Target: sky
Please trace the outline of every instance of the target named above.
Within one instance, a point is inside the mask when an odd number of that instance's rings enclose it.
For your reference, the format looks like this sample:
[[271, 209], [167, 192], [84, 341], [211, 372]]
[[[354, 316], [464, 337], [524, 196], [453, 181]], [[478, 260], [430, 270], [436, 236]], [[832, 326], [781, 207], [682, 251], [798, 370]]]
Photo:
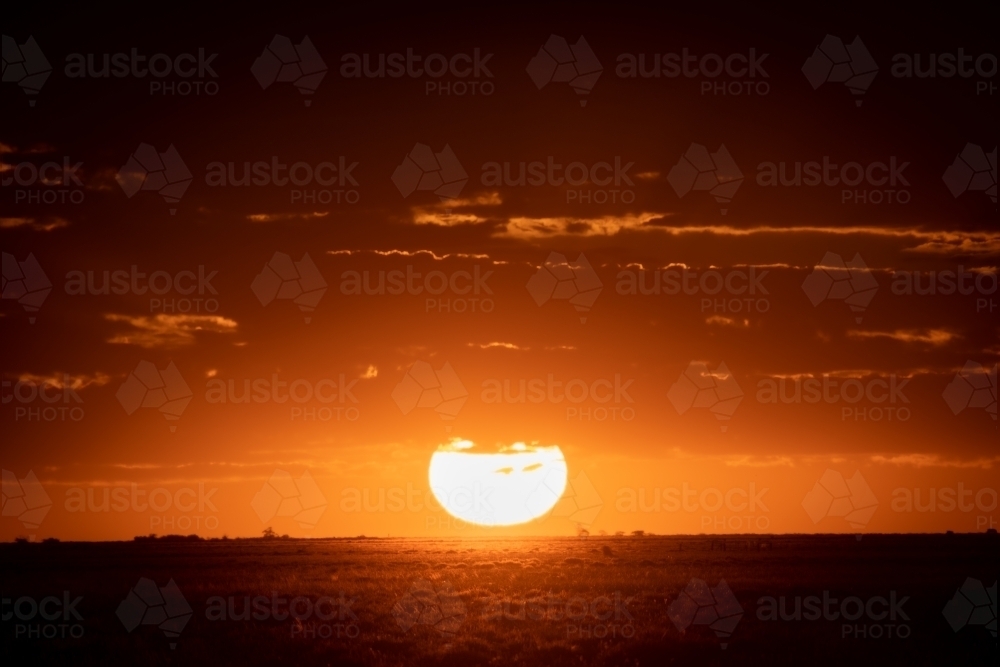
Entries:
[[[996, 210], [996, 54], [985, 26], [960, 13], [941, 17], [934, 32], [914, 29], [919, 17], [876, 13], [848, 20], [816, 15], [710, 14], [574, 5], [474, 13], [378, 14], [354, 8], [235, 19], [208, 10], [122, 31], [85, 13], [19, 8], [5, 25], [0, 236], [3, 254], [2, 539], [122, 540], [149, 533], [254, 536], [267, 528], [297, 537], [561, 535], [642, 530], [659, 534], [983, 531], [997, 523], [998, 232]], [[527, 524], [484, 528], [445, 511], [431, 488], [428, 469], [435, 453], [510, 453], [560, 451], [553, 509]], [[485, 487], [471, 493], [487, 517], [510, 516]], [[501, 474], [537, 491], [542, 469]]]

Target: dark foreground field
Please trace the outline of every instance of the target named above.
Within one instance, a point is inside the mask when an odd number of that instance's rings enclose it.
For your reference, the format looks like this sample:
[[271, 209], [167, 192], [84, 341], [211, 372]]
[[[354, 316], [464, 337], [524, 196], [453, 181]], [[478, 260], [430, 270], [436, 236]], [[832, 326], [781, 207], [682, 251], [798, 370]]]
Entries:
[[[487, 540], [243, 540], [196, 542], [2, 544], [3, 654], [5, 665], [445, 665], [880, 665], [996, 665], [996, 586], [998, 545], [995, 534], [944, 536], [828, 536], [725, 539], [708, 537]], [[964, 584], [964, 593], [943, 612]]]

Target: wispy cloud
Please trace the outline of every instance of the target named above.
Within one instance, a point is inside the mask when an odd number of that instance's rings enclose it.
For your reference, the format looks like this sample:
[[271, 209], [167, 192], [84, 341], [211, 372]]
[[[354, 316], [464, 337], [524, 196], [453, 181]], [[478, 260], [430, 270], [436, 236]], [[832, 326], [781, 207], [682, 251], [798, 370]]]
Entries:
[[438, 203], [427, 206], [417, 206], [412, 208], [413, 222], [417, 224], [428, 224], [440, 226], [454, 226], [464, 224], [476, 224], [485, 222], [489, 219], [468, 209], [499, 206], [502, 202], [499, 192], [491, 192], [468, 198], [446, 199]]
[[29, 373], [23, 373], [18, 376], [18, 381], [38, 385], [48, 385], [58, 389], [68, 388], [74, 390], [81, 390], [91, 386], [102, 386], [108, 383], [111, 378], [107, 373], [97, 372], [92, 375], [85, 374], [51, 373], [46, 375]]
[[27, 148], [23, 149], [19, 149], [13, 145], [0, 142], [0, 154], [18, 154], [22, 155], [39, 154], [46, 154], [55, 152], [55, 147], [49, 144], [43, 142], [34, 144]]
[[483, 344], [468, 343], [467, 347], [477, 347], [481, 349], [486, 349], [497, 348], [513, 350], [529, 350], [530, 348], [517, 345], [512, 343], [502, 342], [491, 342]]
[[971, 468], [992, 469], [994, 465], [1000, 462], [1000, 456], [966, 460], [954, 459], [946, 459], [937, 454], [911, 453], [888, 456], [877, 455], [871, 456], [871, 461], [878, 464], [923, 468]]
[[529, 239], [545, 238], [560, 235], [593, 236], [606, 236], [616, 234], [624, 230], [634, 230], [646, 227], [650, 221], [662, 218], [667, 214], [645, 212], [640, 214], [614, 215], [593, 218], [571, 217], [512, 217], [507, 220], [502, 230], [495, 233], [496, 236]]
[[118, 169], [108, 167], [97, 170], [86, 182], [84, 186], [88, 189], [103, 192], [113, 191], [119, 188], [118, 173]]
[[886, 370], [864, 369], [836, 369], [828, 371], [818, 372], [786, 373], [775, 373], [767, 374], [766, 377], [777, 379], [787, 379], [794, 380], [818, 378], [859, 379], [871, 377], [885, 377], [891, 374], [904, 379], [922, 375], [943, 375], [952, 374], [956, 371], [952, 369], [942, 370], [935, 370], [927, 368], [911, 368], [892, 371]]
[[792, 458], [785, 456], [766, 456], [762, 457], [751, 455], [744, 455], [731, 457], [724, 459], [725, 465], [731, 467], [750, 467], [754, 468], [773, 467], [794, 467], [795, 464]]
[[259, 223], [266, 223], [287, 220], [311, 220], [329, 216], [329, 211], [317, 211], [306, 213], [260, 213], [247, 215], [246, 219], [252, 222]]
[[52, 216], [41, 219], [30, 217], [8, 217], [0, 218], [0, 228], [7, 229], [25, 227], [36, 231], [47, 232], [62, 228], [69, 226], [69, 221], [64, 218], [56, 216]]
[[848, 337], [858, 339], [886, 338], [906, 343], [920, 343], [935, 346], [942, 346], [962, 336], [944, 329], [929, 329], [927, 330], [897, 330], [890, 332], [851, 330], [847, 332]]
[[724, 326], [744, 328], [749, 327], [749, 319], [736, 319], [719, 315], [712, 315], [705, 319], [706, 324]]
[[911, 252], [942, 254], [987, 255], [1000, 254], [1000, 232], [971, 232], [956, 230], [927, 230], [921, 229], [866, 226], [810, 226], [804, 225], [783, 227], [762, 225], [741, 228], [725, 225], [687, 225], [673, 226], [661, 222], [648, 225], [646, 229], [655, 230], [672, 235], [703, 234], [721, 236], [780, 235], [804, 235], [809, 234], [839, 236], [855, 235], [907, 239], [912, 239], [918, 244], [905, 250]]
[[467, 213], [437, 212], [431, 211], [415, 212], [413, 221], [417, 224], [427, 224], [450, 227], [462, 224], [475, 224], [486, 222], [487, 218], [482, 217], [475, 214]]
[[218, 333], [235, 333], [238, 322], [221, 316], [205, 315], [160, 314], [153, 316], [134, 316], [119, 314], [105, 314], [107, 321], [125, 323], [132, 327], [131, 331], [115, 335], [106, 342], [117, 344], [136, 345], [146, 348], [172, 348], [194, 344], [196, 331], [208, 331]]
[[501, 260], [491, 260], [490, 255], [479, 253], [448, 253], [438, 254], [434, 251], [425, 249], [409, 250], [396, 249], [380, 250], [343, 249], [327, 251], [329, 255], [345, 255], [349, 256], [367, 254], [385, 257], [397, 256], [404, 257], [411, 257], [426, 256], [436, 261], [440, 261], [453, 258], [467, 259], [488, 260], [497, 265], [507, 264], [508, 262]]

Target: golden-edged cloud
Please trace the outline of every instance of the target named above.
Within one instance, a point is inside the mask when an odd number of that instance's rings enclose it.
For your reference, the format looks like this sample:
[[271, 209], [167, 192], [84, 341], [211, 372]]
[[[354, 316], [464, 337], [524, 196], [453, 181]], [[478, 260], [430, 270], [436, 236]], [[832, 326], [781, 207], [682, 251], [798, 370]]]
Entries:
[[486, 260], [493, 264], [500, 265], [509, 264], [503, 260], [492, 260], [488, 254], [478, 253], [445, 253], [439, 254], [429, 249], [407, 250], [400, 249], [378, 250], [343, 249], [327, 251], [328, 255], [343, 255], [352, 256], [366, 253], [383, 257], [390, 257], [394, 256], [409, 257], [426, 256], [435, 261], [441, 261], [453, 258], [465, 259]]
[[109, 321], [125, 323], [131, 327], [129, 331], [113, 335], [107, 342], [114, 344], [136, 345], [146, 348], [171, 348], [189, 345], [195, 343], [195, 333], [202, 331], [221, 333], [235, 333], [238, 325], [235, 321], [221, 316], [211, 315], [160, 314], [153, 316], [137, 316], [118, 314], [106, 314], [105, 319]]
[[467, 347], [477, 347], [481, 349], [489, 349], [496, 348], [514, 350], [529, 350], [530, 348], [520, 346], [513, 343], [493, 341], [488, 343], [480, 344], [468, 343]]
[[906, 343], [920, 343], [935, 346], [942, 346], [962, 336], [944, 329], [910, 330], [897, 330], [889, 332], [875, 331], [849, 330], [847, 333], [848, 337], [858, 339], [870, 339], [885, 338]]
[[422, 225], [453, 226], [465, 224], [475, 224], [486, 222], [488, 218], [468, 210], [479, 207], [494, 207], [503, 204], [499, 192], [490, 192], [473, 197], [465, 198], [446, 199], [438, 203], [427, 206], [415, 206], [411, 210], [413, 216], [412, 221], [416, 224]]
[[102, 386], [108, 383], [111, 378], [107, 373], [97, 372], [91, 375], [85, 374], [53, 373], [44, 375], [31, 373], [23, 373], [18, 376], [18, 381], [36, 385], [48, 385], [58, 389], [64, 389], [81, 390], [91, 386]]
[[776, 234], [805, 235], [809, 234], [837, 236], [859, 235], [888, 238], [913, 239], [918, 244], [904, 250], [912, 252], [942, 254], [991, 255], [1000, 253], [1000, 233], [987, 231], [927, 230], [910, 227], [842, 226], [802, 225], [782, 227], [769, 225], [759, 225], [742, 228], [726, 225], [691, 225], [673, 226], [660, 223], [648, 227], [671, 235], [704, 234], [723, 236], [742, 236]]
[[613, 235], [625, 230], [636, 230], [646, 227], [650, 221], [662, 218], [667, 214], [644, 212], [639, 214], [613, 215], [598, 217], [512, 217], [507, 220], [502, 229], [494, 234], [496, 236], [523, 239], [534, 239], [562, 235], [591, 236], [606, 236]]

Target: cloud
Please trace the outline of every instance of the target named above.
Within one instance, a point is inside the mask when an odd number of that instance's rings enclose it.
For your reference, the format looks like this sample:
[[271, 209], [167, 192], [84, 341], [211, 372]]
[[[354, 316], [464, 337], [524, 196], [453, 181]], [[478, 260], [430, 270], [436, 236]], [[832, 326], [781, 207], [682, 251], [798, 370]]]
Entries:
[[816, 265], [801, 266], [784, 263], [778, 263], [754, 264], [740, 263], [732, 265], [735, 268], [749, 268], [772, 269], [781, 269], [804, 270], [810, 271], [814, 269]]
[[53, 373], [46, 375], [42, 375], [30, 373], [23, 373], [18, 376], [18, 381], [37, 385], [48, 385], [58, 389], [69, 388], [73, 390], [81, 390], [91, 386], [102, 386], [108, 383], [111, 378], [108, 374], [97, 372], [92, 375], [83, 374], [73, 375], [66, 373]]
[[961, 336], [952, 332], [942, 329], [931, 329], [927, 330], [896, 330], [891, 332], [849, 330], [847, 333], [848, 337], [857, 339], [880, 338], [887, 338], [906, 343], [922, 343], [934, 346], [942, 346]]
[[33, 154], [47, 154], [55, 152], [55, 147], [44, 142], [33, 145], [23, 150], [21, 150], [16, 147], [6, 143], [0, 142], [0, 154], [28, 155]]
[[146, 348], [171, 348], [194, 344], [196, 331], [210, 331], [218, 333], [235, 333], [238, 324], [233, 320], [221, 316], [205, 315], [160, 314], [153, 316], [134, 316], [118, 314], [106, 314], [105, 319], [112, 322], [124, 322], [132, 327], [133, 331], [116, 335], [106, 341], [115, 344], [127, 344], [136, 345]]
[[630, 214], [619, 216], [612, 215], [594, 218], [558, 217], [533, 218], [527, 217], [513, 217], [508, 219], [502, 231], [496, 232], [495, 236], [525, 239], [545, 238], [558, 235], [597, 236], [606, 236], [616, 234], [624, 230], [634, 230], [642, 228], [653, 229], [648, 223], [666, 216], [668, 214], [644, 212], [639, 214]]
[[446, 253], [439, 255], [433, 251], [425, 249], [411, 250], [392, 249], [388, 250], [368, 250], [354, 249], [350, 250], [345, 249], [328, 251], [327, 254], [334, 255], [346, 255], [350, 256], [368, 253], [384, 257], [394, 256], [411, 257], [425, 255], [436, 261], [440, 261], [451, 258], [490, 260], [492, 264], [501, 265], [508, 264], [508, 261], [496, 260], [491, 260], [489, 254], [475, 253]]
[[35, 231], [39, 231], [46, 232], [69, 226], [69, 221], [64, 218], [53, 216], [41, 219], [26, 217], [20, 217], [0, 218], [0, 228], [5, 229], [9, 229], [21, 227], [26, 227]]
[[105, 192], [113, 191], [119, 189], [118, 178], [118, 169], [109, 167], [97, 170], [90, 179], [88, 179], [85, 185], [87, 189]]
[[738, 320], [736, 319], [718, 315], [713, 315], [705, 319], [706, 324], [713, 324], [723, 326], [728, 326], [744, 328], [749, 327], [749, 320], [747, 319]]
[[428, 211], [414, 212], [413, 222], [416, 224], [428, 224], [440, 226], [454, 226], [462, 224], [475, 224], [486, 222], [487, 219], [474, 214], [447, 213]]
[[311, 220], [325, 217], [329, 215], [329, 211], [318, 211], [307, 213], [260, 213], [247, 215], [246, 219], [252, 222], [259, 223], [266, 223], [285, 220]]
[[855, 235], [910, 239], [916, 240], [919, 244], [904, 250], [910, 252], [941, 254], [991, 255], [1000, 253], [1000, 232], [971, 232], [951, 230], [938, 230], [930, 231], [914, 228], [847, 226], [843, 227], [827, 226], [809, 226], [805, 225], [784, 227], [765, 225], [743, 228], [721, 225], [671, 226], [655, 222], [647, 227], [673, 235], [696, 234], [706, 234], [724, 236], [745, 236], [763, 234], [809, 234], [838, 236]]
[[427, 206], [414, 206], [411, 210], [413, 216], [412, 221], [416, 224], [428, 224], [440, 226], [454, 226], [464, 224], [475, 224], [486, 222], [488, 218], [470, 211], [458, 212], [462, 209], [468, 209], [478, 207], [494, 207], [502, 204], [502, 199], [497, 191], [475, 196], [477, 197], [449, 199]]
[[490, 343], [480, 344], [468, 343], [467, 347], [478, 347], [481, 349], [485, 349], [498, 348], [514, 350], [528, 350], [531, 348], [522, 347], [512, 343], [500, 342], [488, 342]]
[[791, 457], [773, 455], [775, 456], [760, 457], [753, 455], [742, 455], [728, 458], [724, 460], [725, 465], [731, 467], [752, 467], [756, 468], [765, 467], [793, 467], [796, 465]]
[[494, 191], [484, 194], [478, 195], [474, 197], [464, 198], [447, 199], [434, 206], [437, 208], [445, 209], [460, 208], [466, 208], [474, 206], [499, 206], [503, 201], [499, 192]]
[[945, 459], [936, 454], [911, 453], [889, 456], [875, 455], [870, 458], [873, 463], [922, 468], [980, 468], [989, 470], [1000, 461], [1000, 457], [982, 458], [969, 460]]
[[900, 378], [906, 379], [921, 375], [951, 375], [955, 373], [954, 369], [940, 370], [934, 370], [926, 368], [915, 368], [890, 372], [885, 370], [863, 369], [840, 369], [817, 373], [810, 372], [800, 373], [788, 373], [784, 374], [778, 373], [767, 374], [766, 377], [777, 379], [786, 379], [795, 380], [817, 378], [860, 379], [871, 377], [885, 377], [890, 374], [895, 375]]
[[970, 234], [963, 236], [955, 237], [947, 234], [944, 239], [936, 239], [930, 240], [908, 250], [914, 252], [933, 254], [989, 255], [1000, 254], [1000, 236], [993, 234]]

